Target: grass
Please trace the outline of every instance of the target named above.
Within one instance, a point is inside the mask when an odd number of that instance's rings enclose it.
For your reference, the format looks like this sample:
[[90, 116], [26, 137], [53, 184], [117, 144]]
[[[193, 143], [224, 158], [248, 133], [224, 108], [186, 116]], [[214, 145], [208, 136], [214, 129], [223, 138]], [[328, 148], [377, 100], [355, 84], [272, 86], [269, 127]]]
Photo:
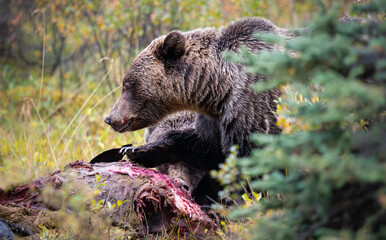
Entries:
[[[0, 99], [0, 188], [6, 188], [12, 185], [25, 183], [63, 167], [67, 164], [76, 160], [83, 160], [88, 161], [101, 152], [108, 149], [121, 146], [128, 143], [135, 145], [143, 143], [143, 131], [121, 134], [116, 133], [107, 125], [103, 121], [114, 103], [112, 96], [113, 91], [118, 97], [121, 85], [115, 82], [115, 90], [108, 92], [106, 88], [106, 75], [114, 76], [116, 73], [112, 64], [107, 74], [98, 74], [93, 78], [83, 78], [80, 85], [67, 86], [60, 98], [60, 92], [56, 86], [57, 79], [53, 76], [46, 76], [42, 86], [32, 84], [12, 86], [1, 90]], [[31, 82], [35, 82], [40, 77], [32, 75]], [[40, 91], [42, 97], [40, 107], [38, 106]]]

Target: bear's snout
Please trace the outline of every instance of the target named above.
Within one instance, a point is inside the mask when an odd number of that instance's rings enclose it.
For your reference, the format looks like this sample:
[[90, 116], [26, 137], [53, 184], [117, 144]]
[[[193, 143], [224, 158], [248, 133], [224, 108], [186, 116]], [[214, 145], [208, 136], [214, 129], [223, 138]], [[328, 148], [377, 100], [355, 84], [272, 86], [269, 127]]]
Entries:
[[109, 125], [111, 125], [111, 118], [109, 118], [108, 116], [104, 118], [104, 122]]

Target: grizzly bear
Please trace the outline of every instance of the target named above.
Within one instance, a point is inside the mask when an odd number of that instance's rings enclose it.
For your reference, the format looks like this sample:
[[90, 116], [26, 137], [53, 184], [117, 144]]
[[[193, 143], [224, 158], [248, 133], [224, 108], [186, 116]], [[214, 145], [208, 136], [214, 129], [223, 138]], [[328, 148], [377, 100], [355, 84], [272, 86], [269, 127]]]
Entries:
[[[156, 166], [157, 170], [168, 175], [175, 180], [181, 183], [184, 188], [190, 192], [197, 203], [202, 206], [211, 203], [210, 199], [217, 199], [217, 193], [221, 188], [219, 184], [210, 178], [208, 168], [196, 168], [187, 164], [187, 162], [195, 161], [195, 159], [202, 159], [202, 162], [206, 162], [203, 158], [208, 157], [208, 161], [214, 159], [215, 155], [213, 154], [208, 154], [204, 151], [197, 151], [205, 149], [205, 147], [198, 145], [199, 141], [197, 141], [193, 148], [185, 149], [184, 154], [174, 154], [179, 151], [169, 146], [164, 146], [160, 148], [156, 147], [149, 151], [148, 150], [140, 154], [142, 161], [153, 161], [154, 159], [161, 158], [172, 159], [173, 164], [169, 163], [166, 163]], [[146, 134], [145, 139], [147, 144], [156, 143], [168, 138], [168, 135], [176, 131], [181, 131], [194, 130], [195, 114], [191, 112], [179, 112], [171, 115], [155, 126], [150, 127], [146, 129]], [[90, 163], [107, 162], [114, 162], [122, 160], [124, 155], [120, 148], [114, 148], [100, 154], [91, 160]], [[123, 149], [128, 146], [132, 146], [130, 144], [123, 146]], [[221, 158], [216, 160], [221, 162]], [[199, 149], [194, 152], [193, 149]], [[178, 156], [183, 157], [181, 160]]]
[[[254, 33], [272, 33], [285, 38], [290, 38], [294, 35], [286, 30], [277, 27], [267, 20], [259, 18], [247, 18], [235, 22], [225, 27], [218, 32], [214, 28], [198, 29], [187, 32], [173, 31], [152, 41], [132, 62], [128, 71], [123, 80], [122, 94], [104, 121], [117, 132], [133, 131], [147, 127], [154, 126], [169, 115], [184, 110], [195, 112], [194, 127], [185, 129], [178, 129], [170, 131], [159, 140], [137, 147], [128, 147], [122, 148], [123, 152], [128, 154], [130, 159], [146, 167], [154, 167], [167, 162], [172, 163], [183, 159], [187, 165], [200, 169], [214, 169], [225, 159], [232, 145], [239, 145], [239, 156], [247, 156], [257, 145], [249, 139], [249, 135], [254, 132], [270, 134], [278, 134], [281, 130], [276, 124], [276, 118], [275, 114], [276, 106], [275, 100], [279, 97], [280, 92], [277, 88], [255, 93], [251, 88], [252, 83], [268, 80], [267, 76], [247, 74], [243, 66], [223, 59], [223, 54], [228, 51], [237, 52], [243, 46], [255, 53], [265, 50], [273, 50], [279, 47], [255, 37]], [[155, 158], [148, 158], [150, 153]], [[187, 152], [192, 156], [186, 157]]]

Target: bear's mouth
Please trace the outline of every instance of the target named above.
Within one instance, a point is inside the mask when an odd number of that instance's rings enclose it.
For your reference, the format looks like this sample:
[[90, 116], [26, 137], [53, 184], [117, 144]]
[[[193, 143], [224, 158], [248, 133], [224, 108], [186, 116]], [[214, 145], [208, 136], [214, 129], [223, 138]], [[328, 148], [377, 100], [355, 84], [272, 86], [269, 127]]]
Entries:
[[128, 131], [129, 131], [131, 123], [133, 122], [133, 118], [128, 119], [127, 121], [121, 128], [116, 130], [117, 132], [122, 133]]
[[144, 119], [136, 117], [131, 117], [133, 118], [129, 118], [126, 122], [126, 119], [123, 124], [121, 124], [113, 126], [113, 128], [116, 132], [123, 133], [128, 131], [130, 132], [138, 130], [145, 128], [150, 125], [144, 120]]

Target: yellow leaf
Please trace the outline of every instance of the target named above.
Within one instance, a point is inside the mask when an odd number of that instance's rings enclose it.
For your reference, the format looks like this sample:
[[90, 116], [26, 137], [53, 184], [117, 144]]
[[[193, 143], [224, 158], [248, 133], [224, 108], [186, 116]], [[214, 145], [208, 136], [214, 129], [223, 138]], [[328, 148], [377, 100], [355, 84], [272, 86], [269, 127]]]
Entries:
[[317, 96], [315, 96], [311, 98], [312, 103], [320, 102], [319, 101], [319, 97]]
[[63, 22], [58, 22], [57, 26], [60, 32], [63, 32], [65, 27]]
[[102, 18], [98, 18], [97, 21], [97, 23], [98, 27], [102, 27], [104, 24], [104, 20]]
[[225, 222], [223, 221], [220, 222], [222, 226], [223, 226], [225, 231], [228, 231], [228, 229]]
[[122, 201], [120, 200], [117, 201], [117, 206], [119, 207], [122, 203]]
[[262, 193], [260, 192], [259, 194], [255, 192], [252, 192], [257, 202], [258, 201], [262, 198]]
[[34, 56], [39, 57], [40, 57], [40, 51], [38, 50], [36, 50], [33, 52]]

